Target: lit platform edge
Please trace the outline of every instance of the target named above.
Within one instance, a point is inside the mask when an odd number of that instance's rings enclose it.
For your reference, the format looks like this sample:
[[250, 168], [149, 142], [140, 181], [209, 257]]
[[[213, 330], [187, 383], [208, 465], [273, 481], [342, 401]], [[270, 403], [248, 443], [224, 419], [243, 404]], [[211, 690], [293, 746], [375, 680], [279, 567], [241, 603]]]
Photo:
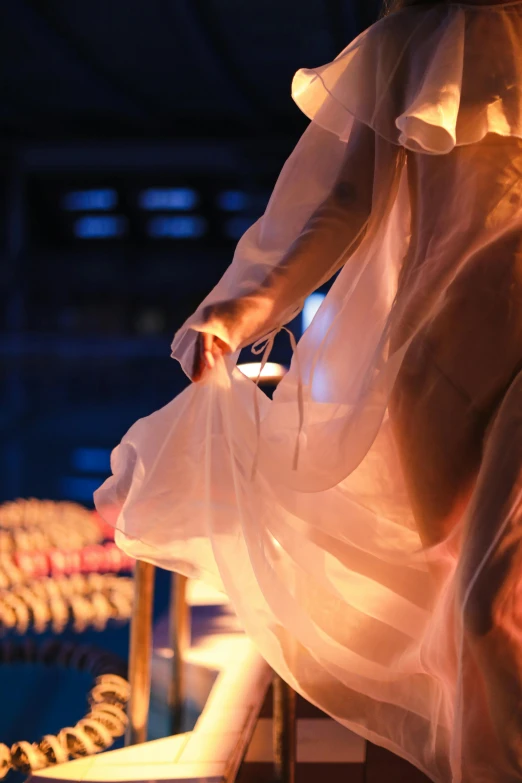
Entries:
[[[150, 783], [154, 781], [172, 781], [190, 783], [232, 783], [236, 778], [241, 762], [272, 762], [272, 720], [257, 718], [272, 679], [272, 672], [248, 639], [238, 631], [215, 633], [215, 629], [200, 637], [186, 655], [186, 680], [191, 699], [201, 706], [201, 712], [193, 731], [70, 762], [38, 772], [28, 779], [32, 783], [58, 781], [81, 781], [96, 783], [123, 781]], [[363, 764], [366, 756], [365, 742], [331, 719], [302, 719], [298, 721], [298, 762]], [[171, 650], [159, 648], [155, 650], [153, 662], [151, 704], [166, 693], [170, 670]], [[188, 598], [190, 606], [213, 606], [227, 604], [226, 597], [206, 585], [189, 581]]]
[[187, 581], [186, 599], [189, 606], [224, 606], [229, 604], [227, 595], [196, 579], [191, 579]]
[[[76, 760], [40, 771], [29, 778], [31, 783], [55, 781], [185, 781], [189, 783], [227, 783], [234, 780], [252, 736], [259, 712], [272, 678], [271, 670], [248, 639], [242, 634], [224, 632], [200, 637], [186, 655], [188, 689], [192, 699], [201, 703], [201, 713], [193, 731], [102, 754]], [[157, 649], [154, 654], [151, 701], [165, 693], [169, 674], [170, 650]], [[198, 583], [190, 585], [189, 600], [190, 605], [218, 605], [226, 602], [224, 596]]]

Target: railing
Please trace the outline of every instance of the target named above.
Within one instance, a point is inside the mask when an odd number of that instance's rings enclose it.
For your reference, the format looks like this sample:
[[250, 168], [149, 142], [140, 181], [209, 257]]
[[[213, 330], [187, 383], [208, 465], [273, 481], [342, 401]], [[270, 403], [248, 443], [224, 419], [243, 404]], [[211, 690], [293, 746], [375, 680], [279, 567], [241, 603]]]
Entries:
[[[135, 600], [131, 624], [129, 662], [129, 677], [131, 693], [128, 709], [129, 722], [125, 740], [127, 745], [131, 745], [146, 742], [150, 701], [150, 690], [151, 680], [153, 612], [155, 567], [143, 561], [137, 561], [135, 569]], [[183, 661], [185, 651], [190, 644], [190, 610], [186, 600], [186, 585], [187, 579], [179, 574], [172, 574], [169, 619], [169, 633], [172, 652], [172, 665], [168, 696], [168, 702], [171, 709], [171, 732], [175, 734], [181, 731], [184, 705], [186, 701]]]
[[297, 742], [296, 701], [296, 692], [283, 680], [278, 675], [274, 675], [273, 684], [273, 742], [274, 772], [275, 780], [279, 783], [295, 783], [295, 777]]
[[172, 662], [171, 675], [169, 684], [168, 701], [170, 707], [171, 725], [172, 734], [179, 733], [182, 729], [184, 717], [184, 709], [187, 699], [184, 663], [185, 652], [190, 646], [191, 627], [190, 608], [186, 599], [187, 578], [179, 574], [173, 573], [171, 580], [171, 589], [169, 619], [169, 630], [170, 644], [172, 651]]
[[[135, 571], [135, 597], [130, 636], [129, 675], [131, 694], [128, 710], [129, 724], [125, 740], [127, 746], [147, 741], [151, 678], [153, 611], [155, 567], [143, 561], [137, 561]], [[183, 706], [186, 702], [183, 662], [185, 652], [190, 643], [190, 610], [186, 598], [186, 578], [178, 574], [172, 574], [169, 619], [169, 631], [172, 650], [172, 666], [168, 698], [171, 709], [171, 733], [177, 733], [181, 730], [183, 719]], [[296, 748], [296, 693], [278, 675], [273, 676], [273, 726], [274, 776], [277, 783], [295, 783]], [[271, 364], [266, 367], [260, 384], [278, 384], [286, 371], [279, 365]], [[248, 365], [245, 373], [252, 377], [256, 374], [253, 365]]]
[[149, 714], [152, 654], [153, 607], [155, 567], [143, 561], [137, 561], [135, 569], [135, 592], [133, 614], [131, 619], [129, 661], [130, 698], [128, 708], [128, 715], [129, 721], [125, 739], [126, 746], [145, 742], [147, 738], [148, 718]]

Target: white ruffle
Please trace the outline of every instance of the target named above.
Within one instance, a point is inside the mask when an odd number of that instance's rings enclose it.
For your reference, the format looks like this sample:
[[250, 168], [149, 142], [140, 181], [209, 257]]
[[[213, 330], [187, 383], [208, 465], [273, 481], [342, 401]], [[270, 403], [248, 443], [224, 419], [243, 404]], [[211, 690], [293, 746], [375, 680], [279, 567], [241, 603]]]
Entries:
[[342, 139], [348, 139], [354, 118], [363, 122], [389, 141], [415, 151], [436, 154], [449, 153], [455, 146], [477, 142], [489, 133], [522, 137], [521, 67], [522, 59], [522, 2], [493, 6], [472, 6], [449, 4], [406, 9], [386, 17], [365, 31], [330, 63], [313, 69], [301, 69], [295, 75], [292, 86], [292, 98], [307, 116]]

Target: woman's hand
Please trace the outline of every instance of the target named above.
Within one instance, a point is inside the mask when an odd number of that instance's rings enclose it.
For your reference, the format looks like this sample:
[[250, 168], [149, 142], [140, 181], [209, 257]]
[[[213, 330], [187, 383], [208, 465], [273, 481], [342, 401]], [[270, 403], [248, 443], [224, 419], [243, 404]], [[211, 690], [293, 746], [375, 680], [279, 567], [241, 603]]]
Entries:
[[[213, 370], [217, 358], [231, 352], [230, 346], [222, 339], [216, 336], [215, 331], [219, 332], [223, 335], [229, 335], [241, 323], [241, 310], [240, 301], [236, 299], [231, 299], [208, 305], [202, 312], [203, 323], [196, 339], [193, 368], [191, 377], [193, 382], [197, 382], [201, 380], [206, 370]], [[207, 324], [209, 331], [204, 331]]]
[[[231, 352], [231, 346], [242, 345], [262, 334], [263, 327], [271, 311], [272, 304], [270, 300], [258, 294], [249, 294], [236, 299], [226, 300], [209, 305], [203, 310], [202, 317], [203, 322], [199, 327], [195, 350], [193, 368], [191, 377], [194, 382], [200, 381], [205, 371], [213, 369], [217, 358]], [[231, 345], [215, 335], [216, 332], [229, 337]], [[208, 332], [204, 329], [208, 324]]]
[[211, 370], [215, 366], [216, 358], [230, 352], [229, 346], [213, 334], [202, 332], [198, 332], [196, 342], [193, 368], [191, 377], [193, 382], [197, 382], [202, 379], [205, 369]]

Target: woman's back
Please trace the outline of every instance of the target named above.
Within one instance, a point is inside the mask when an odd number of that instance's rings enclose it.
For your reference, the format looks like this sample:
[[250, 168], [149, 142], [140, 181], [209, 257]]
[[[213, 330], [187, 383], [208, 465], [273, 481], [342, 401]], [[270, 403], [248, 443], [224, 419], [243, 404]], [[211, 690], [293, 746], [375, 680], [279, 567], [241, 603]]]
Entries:
[[[398, 292], [402, 317], [397, 322], [396, 339], [404, 339], [407, 330], [418, 327], [419, 319], [443, 292], [446, 300], [440, 314], [446, 319], [448, 315], [448, 305], [458, 294], [467, 291], [466, 306], [469, 318], [474, 307], [477, 311], [472, 323], [461, 314], [454, 326], [458, 330], [469, 329], [475, 333], [479, 342], [481, 333], [487, 329], [483, 295], [488, 294], [499, 304], [498, 317], [511, 311], [509, 300], [517, 291], [519, 246], [522, 241], [522, 139], [489, 133], [479, 142], [456, 147], [444, 156], [433, 156], [411, 152], [407, 155], [408, 182], [411, 210], [411, 238], [400, 272]], [[492, 305], [487, 308], [490, 318], [493, 314]], [[480, 285], [473, 287], [472, 282], [475, 278]], [[506, 346], [505, 339], [499, 343]]]
[[[200, 333], [221, 339], [233, 352], [250, 341], [249, 320], [263, 309], [266, 361], [275, 333], [300, 310], [308, 293], [340, 271], [312, 322], [301, 338], [289, 369], [270, 401], [235, 366], [235, 356], [221, 357], [202, 384], [193, 384], [168, 406], [134, 425], [111, 460], [115, 475], [95, 495], [99, 510], [118, 527], [118, 540], [131, 554], [222, 586], [268, 663], [304, 695], [349, 728], [409, 759], [438, 783], [522, 782], [519, 645], [508, 642], [521, 634], [515, 622], [470, 648], [513, 603], [513, 590], [498, 590], [503, 606], [489, 601], [498, 581], [509, 588], [519, 577], [522, 546], [511, 509], [520, 509], [522, 434], [519, 382], [506, 389], [522, 358], [521, 212], [522, 118], [519, 72], [522, 37], [522, 0], [496, 7], [443, 3], [407, 8], [374, 24], [327, 66], [298, 72], [293, 85], [294, 99], [312, 121], [282, 171], [264, 216], [243, 235], [227, 273], [174, 338], [173, 353], [190, 375]], [[501, 672], [496, 664], [500, 650], [507, 662]], [[498, 560], [484, 568], [497, 545]], [[479, 535], [467, 535], [471, 523]]]

